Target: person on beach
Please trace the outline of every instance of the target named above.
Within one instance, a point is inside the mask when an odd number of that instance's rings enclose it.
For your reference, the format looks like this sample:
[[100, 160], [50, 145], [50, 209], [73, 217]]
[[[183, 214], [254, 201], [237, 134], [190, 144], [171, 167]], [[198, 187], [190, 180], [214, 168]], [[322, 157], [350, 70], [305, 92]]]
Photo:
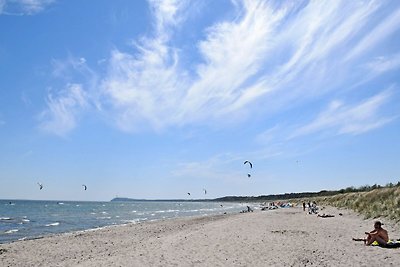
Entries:
[[380, 221], [376, 221], [374, 224], [374, 230], [370, 232], [365, 232], [365, 233], [367, 236], [365, 240], [364, 239], [365, 244], [369, 246], [370, 245], [375, 241], [377, 241], [379, 245], [383, 246], [386, 245], [389, 240], [388, 231], [382, 228], [382, 224]]
[[303, 203], [303, 211], [305, 211], [306, 207], [306, 203], [304, 201]]

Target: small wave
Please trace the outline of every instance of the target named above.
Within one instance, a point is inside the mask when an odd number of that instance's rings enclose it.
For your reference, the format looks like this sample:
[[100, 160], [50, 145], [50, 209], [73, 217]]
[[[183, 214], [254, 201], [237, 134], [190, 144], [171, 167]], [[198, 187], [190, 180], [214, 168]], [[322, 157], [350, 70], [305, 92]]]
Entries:
[[59, 202], [56, 204], [63, 205], [65, 204], [63, 202]]
[[181, 210], [168, 209], [170, 210], [163, 210], [155, 211], [155, 213], [167, 213], [174, 212], [178, 212]]
[[12, 218], [8, 217], [0, 217], [0, 221], [3, 220], [5, 221], [12, 220]]
[[92, 215], [96, 215], [96, 213], [94, 212], [89, 213]]
[[102, 211], [104, 212], [100, 212], [103, 214], [108, 214], [106, 211]]
[[99, 217], [96, 219], [110, 219], [113, 217], [107, 216], [103, 217]]
[[186, 213], [195, 212], [199, 212], [199, 210], [198, 209], [195, 209], [191, 210], [181, 210], [180, 212]]
[[137, 219], [133, 219], [135, 220], [122, 220], [123, 223], [131, 223], [135, 224], [139, 222], [141, 220]]
[[22, 222], [30, 222], [30, 220], [28, 219], [22, 219]]
[[138, 212], [135, 210], [130, 211], [133, 213], [134, 213]]
[[61, 223], [58, 222], [53, 223], [47, 224], [45, 225], [46, 227], [53, 226], [57, 226]]
[[4, 234], [10, 234], [20, 231], [17, 229], [12, 229], [4, 232], [6, 233]]
[[77, 203], [76, 207], [80, 207], [79, 203], [78, 205]]

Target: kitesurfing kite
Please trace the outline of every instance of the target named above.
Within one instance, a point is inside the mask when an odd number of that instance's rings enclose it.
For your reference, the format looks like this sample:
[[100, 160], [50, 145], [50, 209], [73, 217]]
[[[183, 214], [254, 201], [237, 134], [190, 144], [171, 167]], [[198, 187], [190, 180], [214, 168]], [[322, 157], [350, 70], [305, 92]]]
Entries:
[[207, 190], [205, 189], [203, 189], [205, 195], [206, 193], [207, 195]]
[[247, 162], [250, 166], [251, 169], [252, 167], [253, 166], [251, 162], [246, 160], [244, 163], [245, 165]]
[[[251, 162], [247, 160], [243, 163], [245, 164], [248, 163], [249, 164], [251, 169], [252, 169], [252, 165], [253, 166]], [[247, 175], [250, 179], [251, 175], [249, 172]]]
[[85, 192], [87, 190], [87, 186], [83, 184], [82, 187], [83, 185]]
[[189, 192], [186, 194], [191, 195]]
[[37, 184], [39, 185], [39, 189], [42, 190], [43, 188], [43, 184], [42, 184], [38, 182]]

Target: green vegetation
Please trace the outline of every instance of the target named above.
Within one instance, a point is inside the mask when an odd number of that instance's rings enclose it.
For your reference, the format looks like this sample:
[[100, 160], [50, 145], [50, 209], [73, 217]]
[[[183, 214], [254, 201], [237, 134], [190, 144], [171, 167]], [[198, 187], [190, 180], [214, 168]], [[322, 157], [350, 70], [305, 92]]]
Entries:
[[269, 202], [276, 201], [303, 202], [316, 201], [320, 205], [328, 205], [340, 208], [344, 208], [351, 209], [363, 215], [367, 218], [373, 218], [384, 217], [400, 223], [400, 181], [396, 184], [390, 183], [384, 186], [376, 184], [371, 186], [367, 185], [358, 188], [350, 187], [344, 189], [332, 191], [324, 190], [317, 192], [289, 193], [272, 195], [252, 196], [230, 196], [214, 199], [195, 199], [185, 200], [181, 199], [171, 200], [150, 200], [122, 198], [116, 198], [111, 201], [181, 201], [196, 202], [200, 201], [235, 202]]
[[400, 185], [391, 186], [374, 189], [369, 191], [359, 192], [343, 193], [328, 197], [319, 197], [314, 200], [319, 204], [334, 206], [340, 208], [346, 208], [351, 209], [363, 215], [367, 218], [373, 218], [384, 217], [392, 220], [398, 222], [400, 221]]
[[318, 192], [292, 193], [273, 195], [269, 195], [253, 197], [249, 196], [231, 196], [215, 199], [215, 201], [267, 202], [276, 201], [303, 202], [316, 201], [320, 205], [328, 205], [340, 208], [344, 208], [351, 209], [363, 215], [367, 218], [373, 218], [384, 217], [397, 222], [400, 222], [400, 181], [396, 184], [390, 183], [384, 186], [376, 184], [371, 186], [367, 185], [358, 188], [350, 187], [344, 189], [332, 191], [325, 190]]
[[251, 202], [260, 202], [280, 200], [288, 200], [308, 198], [334, 196], [347, 193], [362, 192], [367, 192], [372, 191], [377, 189], [392, 188], [396, 188], [400, 187], [400, 181], [396, 184], [390, 183], [384, 186], [379, 185], [375, 184], [371, 186], [367, 185], [358, 188], [352, 187], [348, 187], [344, 189], [328, 191], [329, 190], [323, 190], [319, 192], [310, 192], [294, 193], [276, 194], [272, 195], [252, 196], [228, 196], [220, 198], [215, 199], [212, 201], [227, 201], [232, 202], [230, 201]]

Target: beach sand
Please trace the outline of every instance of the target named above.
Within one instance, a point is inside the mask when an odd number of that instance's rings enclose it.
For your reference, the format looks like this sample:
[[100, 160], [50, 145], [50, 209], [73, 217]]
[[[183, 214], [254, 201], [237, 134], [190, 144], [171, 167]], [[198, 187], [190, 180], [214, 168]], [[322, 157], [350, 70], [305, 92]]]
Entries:
[[[0, 245], [0, 266], [384, 266], [400, 266], [400, 249], [388, 249], [377, 247], [367, 247], [361, 242], [352, 241], [352, 237], [363, 237], [363, 232], [373, 229], [373, 220], [366, 220], [350, 211], [331, 208], [324, 209], [319, 213], [334, 214], [334, 218], [320, 218], [315, 215], [309, 215], [300, 208], [286, 208], [276, 210], [214, 216], [177, 219], [109, 227], [94, 231], [79, 232], [52, 236], [34, 240], [29, 240]], [[400, 238], [399, 228], [383, 220], [391, 238]]]

